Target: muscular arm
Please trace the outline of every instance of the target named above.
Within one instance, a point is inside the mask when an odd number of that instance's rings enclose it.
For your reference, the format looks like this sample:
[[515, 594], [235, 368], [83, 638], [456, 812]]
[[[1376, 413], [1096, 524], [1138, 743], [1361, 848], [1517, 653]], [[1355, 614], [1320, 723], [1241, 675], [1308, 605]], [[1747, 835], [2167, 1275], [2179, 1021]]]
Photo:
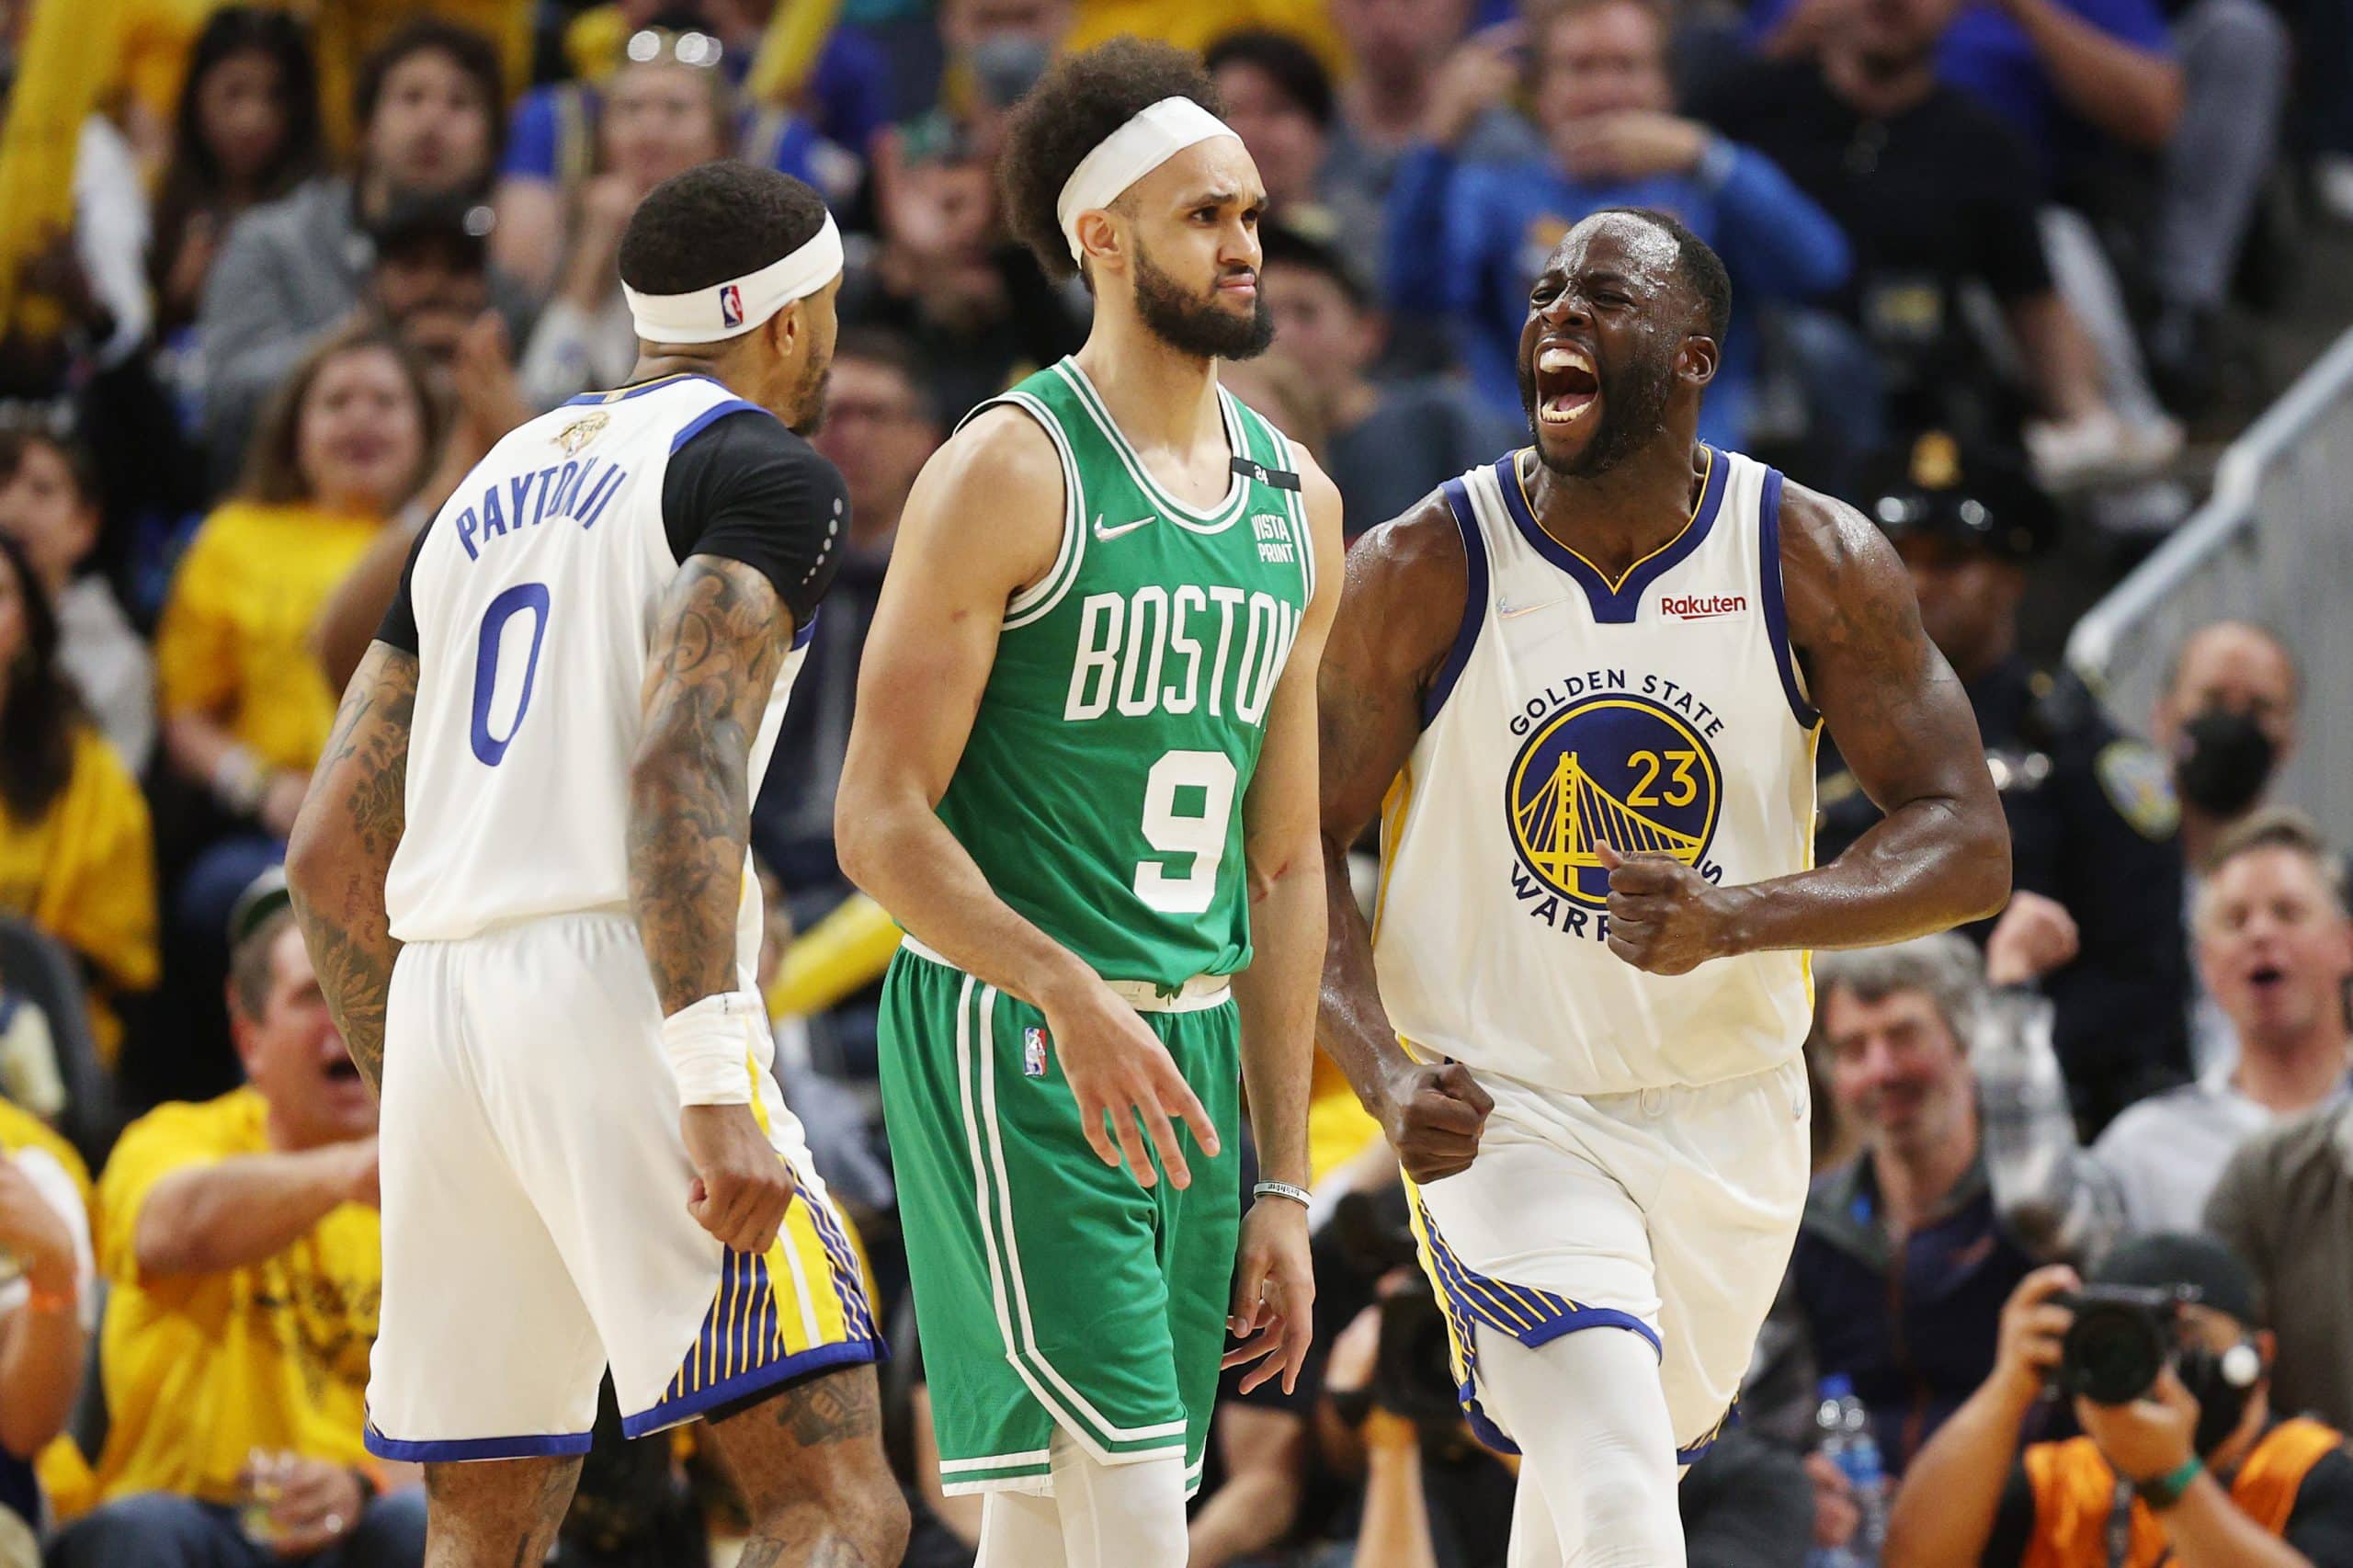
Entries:
[[419, 666], [415, 656], [381, 642], [372, 643], [344, 696], [335, 726], [290, 839], [286, 869], [292, 905], [327, 1003], [354, 1062], [373, 1089], [381, 1090], [387, 994], [399, 945], [390, 935], [383, 894], [387, 871], [404, 828], [406, 764]]
[[[1410, 1175], [1424, 1181], [1461, 1167], [1474, 1146], [1478, 1112], [1437, 1102], [1466, 1098], [1465, 1093], [1417, 1093], [1415, 1066], [1401, 1046], [1379, 994], [1369, 923], [1356, 899], [1348, 870], [1348, 851], [1375, 816], [1419, 738], [1423, 699], [1449, 653], [1468, 594], [1468, 567], [1459, 529], [1442, 495], [1433, 494], [1399, 517], [1365, 533], [1348, 551], [1344, 592], [1319, 678], [1320, 803], [1327, 927], [1317, 1036], [1368, 1109], [1379, 1117]], [[1424, 1148], [1403, 1112], [1418, 1100], [1456, 1137], [1446, 1148]], [[1477, 1096], [1461, 1069], [1445, 1069], [1465, 1080], [1454, 1088]]]
[[1310, 1180], [1306, 1116], [1314, 1047], [1317, 983], [1326, 942], [1324, 886], [1317, 805], [1317, 676], [1342, 589], [1344, 567], [1339, 494], [1330, 480], [1302, 454], [1302, 476], [1318, 583], [1269, 709], [1260, 758], [1244, 803], [1254, 960], [1233, 982], [1240, 1019], [1244, 1074], [1261, 1176], [1305, 1187]]
[[369, 1138], [301, 1152], [244, 1155], [185, 1168], [159, 1179], [140, 1207], [131, 1239], [140, 1273], [151, 1278], [223, 1272], [272, 1257], [311, 1231], [322, 1218], [346, 1201], [374, 1199], [377, 1145]]
[[1006, 903], [937, 812], [968, 741], [993, 665], [1005, 608], [1015, 593], [1051, 569], [1065, 505], [1059, 461], [1043, 430], [1017, 409], [991, 410], [959, 432], [924, 468], [904, 509], [892, 564], [862, 656], [857, 711], [836, 798], [835, 845], [844, 872], [919, 939], [960, 969], [1040, 1009], [1078, 1109], [1082, 1135], [1108, 1165], [1124, 1158], [1141, 1186], [1159, 1179], [1137, 1136], [1140, 1118], [1174, 1184], [1186, 1187], [1190, 1174], [1168, 1119], [1181, 1115], [1205, 1152], [1217, 1153], [1216, 1132], [1159, 1040], [1082, 960]]
[[627, 847], [631, 907], [665, 1017], [738, 987], [736, 929], [749, 834], [751, 746], [795, 628], [767, 577], [755, 566], [722, 557], [694, 554], [683, 563], [658, 608], [642, 699], [644, 726], [630, 769]]
[[1827, 866], [1745, 887], [1722, 890], [1723, 951], [1851, 948], [1896, 942], [1987, 916], [2001, 908], [2010, 891], [2008, 834], [1972, 710], [1958, 677], [1923, 631], [1905, 571], [1882, 535], [1852, 508], [1790, 483], [1781, 503], [1781, 554], [1790, 628], [1811, 697], [1861, 789], [1886, 815]]

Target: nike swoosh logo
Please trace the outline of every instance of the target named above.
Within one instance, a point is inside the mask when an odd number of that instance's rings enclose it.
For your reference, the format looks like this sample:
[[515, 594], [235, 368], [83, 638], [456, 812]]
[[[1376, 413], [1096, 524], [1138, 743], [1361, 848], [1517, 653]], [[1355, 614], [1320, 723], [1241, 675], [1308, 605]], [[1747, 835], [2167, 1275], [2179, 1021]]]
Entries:
[[1536, 612], [1563, 603], [1563, 599], [1557, 598], [1530, 605], [1517, 607], [1510, 607], [1499, 604], [1497, 609], [1498, 619], [1512, 619]]
[[1100, 514], [1095, 518], [1094, 528], [1095, 537], [1101, 540], [1111, 540], [1148, 525], [1157, 519], [1151, 517], [1146, 517], [1115, 527], [1107, 528]]

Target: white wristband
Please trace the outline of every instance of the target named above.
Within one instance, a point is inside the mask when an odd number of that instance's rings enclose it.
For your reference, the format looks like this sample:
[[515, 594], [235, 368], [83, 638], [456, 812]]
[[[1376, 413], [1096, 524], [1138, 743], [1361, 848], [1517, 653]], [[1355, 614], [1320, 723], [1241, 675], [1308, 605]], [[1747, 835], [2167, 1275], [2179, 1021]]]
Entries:
[[663, 1020], [662, 1043], [684, 1106], [748, 1104], [753, 1098], [754, 1031], [767, 1027], [766, 1008], [759, 996], [747, 991], [710, 994]]

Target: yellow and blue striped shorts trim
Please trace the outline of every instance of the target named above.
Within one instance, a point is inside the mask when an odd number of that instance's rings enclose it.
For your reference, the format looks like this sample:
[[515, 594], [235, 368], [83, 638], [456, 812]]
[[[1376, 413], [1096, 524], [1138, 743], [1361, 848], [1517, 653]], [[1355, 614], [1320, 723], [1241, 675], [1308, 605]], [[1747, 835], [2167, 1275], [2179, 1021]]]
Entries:
[[624, 1436], [635, 1437], [673, 1426], [782, 1381], [832, 1366], [880, 1360], [884, 1355], [858, 1254], [845, 1222], [827, 1201], [813, 1201], [805, 1192], [796, 1194], [775, 1244], [762, 1256], [725, 1251], [712, 1303], [696, 1340], [661, 1400], [647, 1411], [623, 1416]]

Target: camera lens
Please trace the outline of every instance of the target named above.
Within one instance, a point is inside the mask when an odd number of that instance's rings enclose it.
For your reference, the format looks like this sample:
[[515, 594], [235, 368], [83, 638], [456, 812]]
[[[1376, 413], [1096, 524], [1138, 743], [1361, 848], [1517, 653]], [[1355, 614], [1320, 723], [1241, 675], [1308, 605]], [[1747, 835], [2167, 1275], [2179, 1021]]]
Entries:
[[2086, 1301], [2078, 1304], [2075, 1319], [2063, 1339], [2058, 1381], [2063, 1390], [2109, 1406], [2131, 1403], [2152, 1387], [2166, 1362], [2170, 1348], [2157, 1315], [2142, 1303]]

